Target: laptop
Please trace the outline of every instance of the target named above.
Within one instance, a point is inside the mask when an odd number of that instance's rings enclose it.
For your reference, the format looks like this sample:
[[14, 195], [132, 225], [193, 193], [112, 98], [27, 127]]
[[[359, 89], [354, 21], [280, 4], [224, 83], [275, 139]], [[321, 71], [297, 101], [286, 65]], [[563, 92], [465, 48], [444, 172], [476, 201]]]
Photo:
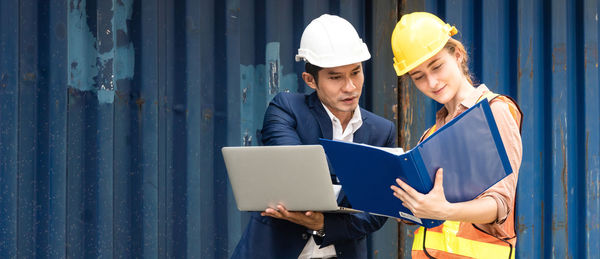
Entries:
[[296, 145], [294, 146], [256, 146], [234, 147], [223, 147], [222, 150], [229, 178], [233, 191], [238, 209], [242, 211], [264, 211], [267, 207], [275, 208], [279, 204], [283, 204], [290, 211], [308, 211], [347, 212], [360, 212], [349, 208], [339, 207], [336, 201], [335, 186], [340, 187], [332, 184], [326, 157], [322, 145]]

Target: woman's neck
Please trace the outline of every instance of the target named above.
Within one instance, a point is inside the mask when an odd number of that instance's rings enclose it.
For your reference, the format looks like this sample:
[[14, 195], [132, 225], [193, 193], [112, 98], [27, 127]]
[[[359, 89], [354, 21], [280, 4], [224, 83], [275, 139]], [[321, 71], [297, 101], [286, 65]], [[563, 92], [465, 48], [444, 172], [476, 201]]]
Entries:
[[473, 85], [465, 78], [463, 78], [461, 85], [457, 91], [454, 97], [449, 102], [445, 104], [445, 108], [447, 109], [449, 115], [455, 114], [454, 113], [458, 105], [459, 104], [472, 93], [475, 89]]

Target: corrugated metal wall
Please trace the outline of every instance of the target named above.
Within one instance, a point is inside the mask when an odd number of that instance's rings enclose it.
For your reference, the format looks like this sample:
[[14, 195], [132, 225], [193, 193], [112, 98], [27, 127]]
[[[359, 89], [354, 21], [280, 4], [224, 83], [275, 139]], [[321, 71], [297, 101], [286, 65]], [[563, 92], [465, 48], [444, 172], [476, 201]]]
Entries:
[[[512, 0], [498, 1], [458, 0], [438, 1], [407, 1], [402, 7], [402, 14], [422, 9], [435, 13], [459, 29], [457, 37], [464, 42], [472, 59], [471, 68], [477, 79], [495, 91], [516, 97], [525, 115], [522, 137], [523, 141], [523, 159], [520, 171], [517, 200], [518, 233], [517, 254], [519, 258], [597, 258], [600, 248], [600, 90], [598, 59], [600, 25], [598, 19], [600, 5], [597, 0]], [[433, 113], [438, 107], [407, 82], [401, 82], [399, 101], [402, 106], [400, 117], [403, 145], [414, 146], [422, 131], [434, 121]], [[400, 244], [402, 254], [409, 255], [412, 236], [411, 228], [401, 227], [401, 237], [410, 241]]]
[[[600, 103], [598, 56], [600, 29], [598, 14], [600, 4], [595, 0], [508, 0], [500, 1], [456, 0], [380, 1], [340, 0], [320, 1], [278, 0], [178, 1], [158, 0], [68, 1], [32, 1], [2, 0], [0, 10], [0, 257], [180, 257], [223, 258], [230, 255], [244, 228], [248, 216], [236, 210], [219, 150], [224, 145], [257, 145], [256, 132], [261, 126], [263, 112], [269, 99], [280, 91], [308, 92], [298, 75], [304, 68], [292, 60], [305, 24], [322, 13], [339, 14], [353, 23], [370, 48], [374, 58], [365, 64], [367, 81], [362, 105], [386, 118], [399, 121], [400, 146], [413, 147], [422, 131], [432, 123], [437, 105], [423, 96], [408, 81], [398, 84], [392, 67], [389, 37], [399, 14], [419, 10], [430, 11], [457, 26], [472, 58], [471, 68], [478, 79], [495, 91], [516, 97], [524, 111], [523, 140], [524, 150], [518, 189], [518, 256], [526, 258], [594, 258], [600, 247]], [[395, 222], [390, 222], [370, 240], [370, 255], [375, 259], [409, 255], [413, 228], [400, 225], [398, 236]]]
[[[390, 119], [394, 118], [397, 82], [390, 65], [391, 55], [388, 38], [397, 19], [398, 7], [396, 1], [333, 0], [329, 1], [230, 0], [226, 1], [114, 0], [25, 1], [1, 0], [0, 8], [0, 257], [67, 257], [226, 258], [231, 254], [247, 222], [247, 215], [238, 211], [232, 197], [220, 151], [221, 146], [255, 145], [267, 103], [278, 91], [307, 91], [298, 75], [304, 68], [293, 60], [302, 31], [309, 21], [324, 13], [339, 14], [352, 22], [371, 49], [374, 58], [366, 65], [367, 83], [362, 105]], [[379, 258], [391, 258], [397, 255], [397, 223], [391, 220], [385, 228], [370, 239], [370, 255]]]

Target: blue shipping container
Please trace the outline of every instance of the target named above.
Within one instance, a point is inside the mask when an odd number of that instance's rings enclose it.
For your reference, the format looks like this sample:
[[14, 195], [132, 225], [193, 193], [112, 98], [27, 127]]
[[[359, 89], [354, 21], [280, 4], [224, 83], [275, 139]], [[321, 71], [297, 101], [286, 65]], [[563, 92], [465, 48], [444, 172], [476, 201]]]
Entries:
[[[594, 258], [600, 249], [600, 89], [598, 58], [600, 30], [598, 0], [507, 0], [489, 1], [467, 0], [390, 0], [376, 1], [354, 0], [199, 0], [115, 0], [0, 1], [0, 257], [77, 257], [172, 257], [229, 258], [244, 229], [249, 215], [237, 211], [220, 152], [222, 146], [258, 145], [257, 132], [262, 126], [262, 117], [268, 101], [279, 91], [310, 92], [299, 76], [304, 66], [293, 60], [303, 29], [311, 20], [324, 13], [338, 14], [353, 23], [374, 57], [365, 64], [366, 81], [361, 106], [398, 123], [400, 147], [414, 147], [423, 130], [433, 124], [435, 112], [440, 106], [419, 93], [410, 82], [397, 79], [392, 66], [390, 35], [401, 14], [425, 10], [436, 14], [459, 29], [458, 39], [464, 41], [471, 58], [470, 68], [477, 79], [495, 91], [515, 97], [526, 115], [523, 126], [523, 155], [517, 197], [518, 258]], [[409, 258], [414, 228], [389, 220], [385, 227], [369, 238], [369, 258]]]

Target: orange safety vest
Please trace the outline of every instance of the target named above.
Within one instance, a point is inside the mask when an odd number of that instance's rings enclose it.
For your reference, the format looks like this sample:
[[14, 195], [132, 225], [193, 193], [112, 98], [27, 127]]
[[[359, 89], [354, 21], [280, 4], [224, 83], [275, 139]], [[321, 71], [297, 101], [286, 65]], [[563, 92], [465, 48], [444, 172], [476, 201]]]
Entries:
[[[440, 226], [428, 229], [420, 227], [415, 231], [412, 252], [412, 258], [514, 258], [515, 254], [516, 236], [514, 225], [514, 209], [509, 214], [504, 224], [508, 224], [510, 238], [499, 238], [485, 232], [472, 223], [452, 221], [446, 221]], [[512, 116], [520, 128], [522, 123], [522, 113], [516, 102], [509, 97], [496, 94], [490, 91], [485, 91], [479, 99], [487, 98], [489, 102], [496, 100], [507, 103]], [[428, 137], [436, 131], [435, 125], [424, 134], [421, 141]], [[518, 115], [521, 115], [518, 120]]]

